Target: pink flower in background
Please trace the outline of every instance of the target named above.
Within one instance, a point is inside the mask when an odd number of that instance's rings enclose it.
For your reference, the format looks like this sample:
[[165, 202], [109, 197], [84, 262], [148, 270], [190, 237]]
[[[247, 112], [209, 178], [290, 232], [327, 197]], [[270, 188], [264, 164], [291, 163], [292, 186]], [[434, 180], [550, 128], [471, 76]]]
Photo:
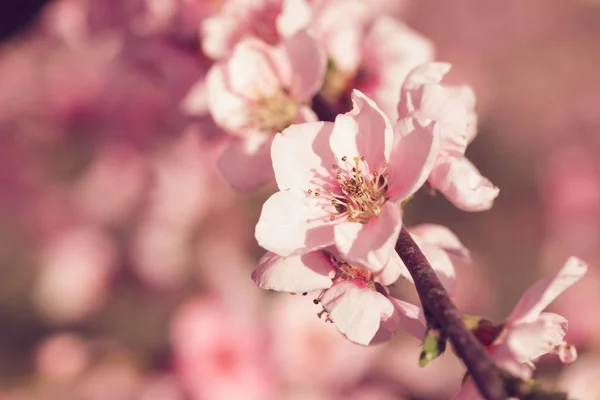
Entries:
[[48, 31], [48, 34], [59, 38], [71, 47], [81, 46], [86, 42], [89, 37], [89, 30], [87, 18], [89, 2], [77, 0], [59, 0], [50, 3], [42, 14], [40, 23], [43, 28]]
[[288, 35], [302, 29], [308, 29], [318, 40], [337, 70], [355, 72], [361, 61], [361, 54], [360, 50], [366, 27], [375, 18], [377, 9], [370, 6], [368, 2], [360, 0], [325, 0], [312, 2], [304, 0], [287, 0], [278, 22], [281, 31]]
[[[538, 281], [525, 292], [514, 309], [505, 322], [499, 335], [487, 348], [490, 356], [498, 366], [512, 374], [526, 379], [530, 377], [532, 372], [531, 362], [544, 354], [556, 353], [562, 362], [569, 363], [575, 361], [577, 354], [575, 348], [565, 343], [563, 339], [569, 326], [567, 320], [563, 317], [554, 313], [542, 312], [550, 303], [564, 291], [578, 281], [587, 272], [587, 264], [572, 256], [556, 274]], [[470, 378], [455, 396], [454, 399], [465, 399], [480, 398], [475, 395], [476, 389]]]
[[58, 324], [70, 323], [81, 319], [102, 306], [107, 296], [108, 286], [117, 266], [117, 250], [114, 239], [96, 227], [88, 226], [80, 226], [66, 229], [52, 237], [45, 244], [40, 256], [41, 267], [33, 289], [33, 298], [36, 308], [46, 319]]
[[258, 321], [253, 318], [234, 313], [222, 305], [216, 298], [207, 296], [193, 298], [183, 303], [175, 313], [170, 327], [170, 339], [174, 354], [177, 374], [182, 385], [192, 400], [226, 399], [237, 400], [262, 400], [270, 398], [275, 387], [272, 382], [272, 376], [267, 369], [266, 342]]
[[368, 30], [361, 42], [361, 49], [360, 64], [355, 71], [352, 85], [374, 100], [390, 119], [395, 120], [397, 116], [396, 108], [399, 100], [399, 91], [408, 74], [418, 66], [434, 59], [434, 45], [425, 37], [392, 17], [382, 16], [375, 20]]
[[252, 38], [274, 45], [280, 41], [280, 33], [277, 28], [277, 22], [283, 7], [283, 0], [225, 0], [218, 13], [205, 19], [201, 25], [202, 49], [207, 56], [214, 59], [223, 59], [230, 55], [236, 45], [245, 39]]
[[150, 178], [148, 160], [139, 152], [126, 146], [110, 145], [98, 150], [95, 158], [72, 187], [72, 193], [73, 201], [84, 216], [95, 222], [116, 225], [129, 218], [136, 207], [143, 199]]
[[86, 340], [78, 335], [73, 333], [58, 333], [45, 338], [37, 347], [35, 353], [35, 360], [36, 372], [44, 378], [54, 381], [69, 381], [78, 377], [88, 366], [91, 362], [92, 355], [90, 347]]
[[202, 223], [210, 214], [218, 213], [220, 207], [227, 207], [231, 202], [232, 191], [222, 180], [218, 179], [218, 173], [210, 167], [211, 150], [198, 131], [188, 129], [178, 139], [174, 141], [152, 160], [150, 167], [152, 174], [144, 210], [138, 214], [144, 216], [133, 233], [130, 248], [130, 257], [133, 262], [133, 268], [140, 278], [153, 287], [176, 288], [182, 283], [188, 275], [193, 255], [193, 239]]
[[411, 118], [402, 119], [394, 127], [373, 101], [358, 91], [354, 91], [352, 97], [354, 108], [351, 112], [337, 116], [335, 122], [318, 122], [293, 125], [274, 137], [271, 153], [276, 180], [280, 191], [271, 196], [264, 205], [255, 232], [258, 243], [268, 250], [283, 256], [306, 253], [335, 244], [344, 259], [367, 268], [376, 273], [380, 272], [389, 261], [402, 223], [400, 203], [418, 190], [427, 178], [437, 154], [437, 142], [433, 123], [423, 126]]
[[260, 288], [297, 293], [306, 293], [319, 290], [315, 303], [321, 304], [328, 317], [349, 340], [364, 345], [368, 345], [388, 339], [401, 327], [420, 338], [424, 331], [424, 317], [420, 308], [412, 304], [390, 297], [384, 285], [389, 285], [396, 281], [401, 273], [397, 265], [387, 267], [393, 271], [383, 270], [379, 276], [367, 270], [348, 263], [326, 250], [300, 255], [282, 257], [270, 252], [261, 258], [257, 267], [252, 274], [252, 278]]
[[286, 2], [279, 20], [281, 29], [289, 34], [303, 28], [309, 29], [325, 50], [329, 59], [328, 72], [322, 93], [328, 101], [335, 102], [343, 95], [349, 94], [352, 89], [358, 89], [376, 102], [383, 111], [392, 119], [396, 119], [396, 107], [399, 96], [399, 90], [408, 73], [417, 66], [432, 60], [434, 51], [433, 44], [423, 36], [389, 15], [382, 14], [381, 5], [361, 0], [330, 0], [310, 2], [302, 0], [291, 0]]
[[439, 83], [449, 70], [451, 64], [441, 63], [429, 63], [415, 69], [410, 73], [401, 89], [398, 113], [400, 118], [411, 116], [424, 123], [435, 121], [440, 135], [440, 152], [428, 181], [431, 186], [441, 192], [457, 207], [466, 211], [482, 211], [490, 208], [499, 191], [488, 179], [482, 176], [477, 169], [465, 156], [466, 147], [474, 138], [477, 132], [474, 94], [470, 87], [447, 87]]
[[304, 31], [300, 31], [283, 42], [280, 46], [272, 47], [258, 40], [245, 40], [235, 48], [230, 58], [214, 66], [207, 75], [208, 105], [212, 116], [218, 125], [234, 136], [230, 145], [224, 152], [218, 163], [219, 168], [228, 182], [234, 187], [240, 189], [253, 189], [265, 183], [273, 177], [269, 152], [273, 135], [293, 123], [317, 120], [308, 103], [320, 87], [324, 76], [326, 60], [316, 41]]

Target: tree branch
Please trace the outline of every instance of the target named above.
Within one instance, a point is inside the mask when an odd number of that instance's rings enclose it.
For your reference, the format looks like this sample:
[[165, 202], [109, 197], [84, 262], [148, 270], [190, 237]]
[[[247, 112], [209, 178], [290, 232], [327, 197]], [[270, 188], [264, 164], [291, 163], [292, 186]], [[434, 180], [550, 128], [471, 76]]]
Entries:
[[468, 371], [484, 398], [488, 400], [504, 400], [508, 397], [500, 371], [487, 356], [482, 346], [470, 330], [466, 327], [461, 314], [451, 300], [428, 261], [405, 227], [402, 227], [396, 246], [396, 250], [413, 278], [422, 306], [434, 317], [442, 330], [446, 333], [453, 345], [455, 352], [463, 361]]

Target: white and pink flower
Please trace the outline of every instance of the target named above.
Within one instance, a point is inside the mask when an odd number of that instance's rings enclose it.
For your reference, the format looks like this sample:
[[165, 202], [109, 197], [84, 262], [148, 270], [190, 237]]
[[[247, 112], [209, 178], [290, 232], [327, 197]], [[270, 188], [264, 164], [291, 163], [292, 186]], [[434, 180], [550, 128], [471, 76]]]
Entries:
[[[577, 357], [576, 349], [563, 341], [568, 327], [568, 321], [563, 317], [556, 314], [542, 311], [557, 297], [564, 291], [578, 281], [587, 272], [587, 265], [575, 257], [571, 257], [559, 271], [554, 275], [540, 280], [530, 287], [523, 295], [516, 306], [503, 325], [500, 332], [487, 347], [488, 354], [499, 367], [516, 376], [526, 379], [531, 377], [532, 371], [532, 361], [545, 354], [557, 354], [562, 362], [567, 363], [574, 362]], [[473, 382], [469, 378], [454, 397], [454, 399], [470, 399], [479, 398]]]
[[335, 245], [345, 260], [379, 273], [389, 261], [402, 224], [400, 204], [420, 188], [429, 175], [437, 154], [438, 143], [433, 124], [423, 125], [413, 118], [406, 118], [393, 125], [372, 100], [357, 90], [352, 93], [353, 111], [337, 116], [335, 122], [316, 122], [292, 125], [276, 136], [273, 142], [271, 153], [276, 181], [280, 190], [269, 198], [264, 205], [255, 233], [258, 243], [266, 249], [282, 256], [302, 254]]
[[253, 189], [265, 183], [273, 177], [270, 153], [271, 142], [274, 134], [294, 123], [317, 120], [308, 103], [321, 86], [325, 72], [326, 62], [324, 55], [316, 41], [304, 31], [300, 31], [274, 47], [255, 39], [247, 39], [236, 46], [230, 58], [213, 66], [207, 75], [208, 108], [217, 125], [232, 135], [232, 141], [217, 164], [224, 176], [233, 187], [240, 189]]
[[487, 178], [483, 177], [477, 169], [465, 156], [466, 147], [475, 138], [477, 131], [476, 126], [475, 97], [471, 88], [466, 86], [448, 87], [439, 83], [450, 69], [450, 64], [434, 62], [417, 68], [410, 73], [402, 87], [398, 107], [398, 114], [400, 118], [411, 116], [424, 123], [435, 121], [440, 135], [440, 152], [428, 181], [431, 186], [441, 192], [457, 207], [466, 211], [482, 211], [490, 208], [499, 191]]
[[395, 282], [400, 275], [400, 270], [390, 266], [380, 274], [374, 274], [370, 271], [348, 263], [335, 254], [335, 249], [331, 248], [323, 251], [317, 251], [302, 255], [282, 257], [270, 252], [265, 254], [252, 274], [252, 278], [260, 288], [297, 293], [317, 292], [317, 297], [314, 302], [321, 305], [329, 320], [351, 341], [364, 345], [372, 344], [387, 340], [401, 327], [418, 338], [422, 338], [425, 329], [424, 316], [421, 309], [417, 306], [390, 296], [385, 286]]

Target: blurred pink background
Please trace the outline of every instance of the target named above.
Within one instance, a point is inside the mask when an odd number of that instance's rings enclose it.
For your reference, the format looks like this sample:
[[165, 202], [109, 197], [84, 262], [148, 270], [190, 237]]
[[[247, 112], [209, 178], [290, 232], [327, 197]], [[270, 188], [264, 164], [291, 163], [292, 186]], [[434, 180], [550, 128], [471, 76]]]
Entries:
[[[198, 29], [201, 20], [220, 7], [220, 0], [51, 0], [27, 29], [0, 43], [0, 399], [289, 400], [447, 399], [459, 386], [465, 370], [451, 352], [422, 370], [417, 365], [419, 342], [400, 334], [388, 344], [365, 348], [352, 344], [315, 314], [320, 310], [309, 298], [261, 291], [248, 277], [262, 251], [253, 240], [254, 228], [262, 203], [274, 189], [270, 186], [250, 194], [234, 193], [219, 175], [214, 163], [227, 140], [205, 113], [205, 104], [185, 96], [206, 73], [211, 63], [200, 51]], [[455, 231], [474, 256], [474, 264], [458, 264], [455, 301], [461, 310], [500, 322], [508, 314], [524, 289], [541, 276], [558, 269], [571, 254], [591, 264], [589, 274], [550, 307], [569, 319], [567, 339], [578, 346], [582, 359], [565, 371], [551, 356], [540, 363], [536, 375], [551, 385], [598, 398], [600, 389], [585, 382], [583, 373], [600, 366], [600, 177], [600, 2], [593, 0], [508, 0], [501, 2], [423, 0], [379, 1], [389, 12], [432, 40], [439, 60], [452, 62], [451, 82], [472, 84], [478, 97], [479, 135], [466, 154], [501, 190], [491, 211], [469, 214], [455, 209], [441, 196], [418, 194], [405, 211], [408, 225], [426, 222], [445, 224]], [[409, 285], [397, 285], [407, 298], [417, 299]]]

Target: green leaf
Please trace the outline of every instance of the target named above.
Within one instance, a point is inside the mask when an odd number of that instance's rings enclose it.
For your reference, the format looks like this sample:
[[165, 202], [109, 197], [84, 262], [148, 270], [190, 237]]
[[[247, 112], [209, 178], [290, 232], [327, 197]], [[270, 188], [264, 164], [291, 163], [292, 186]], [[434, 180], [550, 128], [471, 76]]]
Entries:
[[419, 364], [421, 367], [425, 367], [428, 364], [433, 360], [441, 355], [445, 351], [447, 339], [438, 328], [428, 328], [423, 342], [423, 349], [420, 355]]

